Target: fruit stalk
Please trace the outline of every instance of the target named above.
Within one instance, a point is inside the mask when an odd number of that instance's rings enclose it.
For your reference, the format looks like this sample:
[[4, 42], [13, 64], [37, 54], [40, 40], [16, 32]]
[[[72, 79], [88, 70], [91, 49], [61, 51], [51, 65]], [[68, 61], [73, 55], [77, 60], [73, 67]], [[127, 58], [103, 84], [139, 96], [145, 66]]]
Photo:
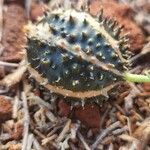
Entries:
[[150, 75], [148, 72], [146, 75], [142, 75], [134, 74], [126, 72], [124, 75], [125, 80], [129, 81], [130, 82], [139, 82], [137, 83], [146, 82], [150, 82]]

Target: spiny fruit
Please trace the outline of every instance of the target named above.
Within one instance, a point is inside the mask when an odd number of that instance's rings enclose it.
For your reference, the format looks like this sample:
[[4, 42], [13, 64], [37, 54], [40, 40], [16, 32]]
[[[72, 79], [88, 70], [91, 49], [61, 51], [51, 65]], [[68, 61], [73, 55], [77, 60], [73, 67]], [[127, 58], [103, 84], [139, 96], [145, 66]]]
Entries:
[[[35, 24], [30, 23], [28, 26], [28, 31], [27, 36], [28, 40], [27, 51], [27, 57], [29, 64], [29, 71], [32, 77], [36, 78], [36, 81], [44, 85], [48, 89], [71, 100], [73, 99], [84, 100], [84, 101], [93, 99], [97, 97], [103, 96], [108, 98], [107, 93], [111, 94], [113, 88], [120, 84], [121, 81], [125, 81], [122, 73], [128, 70], [127, 60], [130, 56], [128, 41], [127, 35], [122, 36], [120, 33], [122, 28], [117, 22], [111, 19], [107, 19], [103, 17], [103, 11], [101, 11], [98, 17], [94, 17], [86, 12], [79, 11], [72, 9], [69, 10], [59, 10], [48, 13]], [[101, 101], [101, 97], [97, 101]]]

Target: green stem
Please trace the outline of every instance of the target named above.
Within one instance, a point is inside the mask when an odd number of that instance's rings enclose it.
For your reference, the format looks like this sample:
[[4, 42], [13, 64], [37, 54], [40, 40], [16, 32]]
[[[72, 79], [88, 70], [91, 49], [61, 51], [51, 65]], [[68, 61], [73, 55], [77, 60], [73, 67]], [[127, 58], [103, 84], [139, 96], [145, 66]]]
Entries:
[[140, 75], [128, 73], [125, 73], [124, 76], [125, 80], [129, 81], [130, 82], [150, 82], [150, 76], [146, 75]]

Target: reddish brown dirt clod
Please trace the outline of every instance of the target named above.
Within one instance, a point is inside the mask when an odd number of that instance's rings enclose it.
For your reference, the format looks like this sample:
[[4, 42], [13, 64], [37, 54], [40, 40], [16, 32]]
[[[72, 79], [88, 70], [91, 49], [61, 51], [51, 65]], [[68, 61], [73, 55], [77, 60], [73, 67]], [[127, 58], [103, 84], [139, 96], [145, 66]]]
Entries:
[[0, 66], [0, 79], [4, 78], [5, 74], [5, 70], [4, 66]]
[[145, 83], [144, 82], [143, 87], [146, 92], [150, 92], [150, 83]]
[[96, 105], [86, 105], [83, 107], [76, 108], [75, 113], [75, 117], [79, 120], [86, 125], [91, 128], [99, 128], [100, 126], [100, 116], [99, 107]]
[[23, 125], [20, 123], [16, 123], [13, 131], [11, 135], [12, 135], [12, 139], [17, 140], [21, 139], [23, 131]]
[[95, 15], [99, 12], [102, 7], [103, 9], [105, 18], [106, 17], [116, 19], [119, 24], [124, 26], [124, 33], [129, 33], [129, 37], [130, 41], [131, 51], [135, 52], [139, 52], [143, 46], [144, 42], [144, 34], [143, 34], [141, 29], [132, 21], [133, 19], [131, 17], [131, 10], [128, 6], [123, 4], [119, 4], [115, 2], [101, 2], [97, 0], [94, 0], [91, 2], [90, 9], [91, 14]]
[[39, 89], [35, 89], [34, 91], [34, 95], [39, 96], [40, 96], [40, 90]]
[[[84, 124], [89, 127], [95, 130], [96, 132], [100, 125], [100, 116], [99, 107], [96, 105], [92, 105], [88, 104], [90, 105], [85, 105], [83, 108], [82, 106], [77, 108], [74, 108], [75, 111], [73, 115], [75, 117], [79, 120]], [[67, 116], [65, 117], [69, 116], [70, 112], [71, 112], [71, 108], [70, 107], [64, 100], [60, 100], [58, 104], [59, 111], [59, 115], [63, 116]]]
[[1, 58], [0, 59], [4, 61], [18, 62], [19, 61], [22, 59], [23, 54], [20, 53], [23, 48], [22, 47], [24, 44], [25, 46], [25, 36], [23, 32], [23, 26], [25, 25], [26, 19], [24, 15], [24, 10], [22, 6], [14, 3], [9, 4], [7, 5], [7, 9], [8, 10], [4, 11], [4, 21], [3, 19], [4, 24], [2, 42], [3, 47], [4, 45], [4, 51]]
[[12, 114], [12, 106], [11, 102], [4, 97], [2, 96], [0, 96], [0, 123], [10, 119]]
[[64, 100], [60, 100], [58, 104], [59, 111], [59, 115], [62, 116], [66, 116], [66, 118], [69, 114], [71, 109], [69, 105], [67, 103], [66, 104]]
[[31, 19], [32, 21], [36, 21], [38, 18], [39, 17], [43, 16], [44, 12], [47, 8], [46, 5], [42, 4], [34, 4], [31, 9]]

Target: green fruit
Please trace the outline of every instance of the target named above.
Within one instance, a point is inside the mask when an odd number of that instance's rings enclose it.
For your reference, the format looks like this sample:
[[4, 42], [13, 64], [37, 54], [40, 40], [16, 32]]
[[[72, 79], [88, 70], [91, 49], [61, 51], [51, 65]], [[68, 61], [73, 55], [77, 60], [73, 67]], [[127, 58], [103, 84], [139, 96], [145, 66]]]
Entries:
[[130, 55], [128, 52], [128, 48], [127, 37], [119, 35], [122, 29], [122, 27], [117, 26], [115, 21], [104, 18], [101, 11], [99, 17], [94, 17], [85, 12], [78, 11], [71, 9], [72, 10], [60, 11], [55, 11], [48, 14], [43, 17], [40, 21], [35, 24], [28, 25], [29, 32], [27, 34], [28, 39], [27, 56], [28, 61], [30, 64], [29, 69], [32, 76], [41, 84], [46, 79], [48, 83], [44, 86], [58, 94], [71, 99], [82, 99], [86, 100], [103, 95], [107, 97], [107, 91], [110, 95], [112, 90], [115, 86], [120, 84], [120, 81], [124, 81], [123, 73], [128, 70], [127, 61]]

